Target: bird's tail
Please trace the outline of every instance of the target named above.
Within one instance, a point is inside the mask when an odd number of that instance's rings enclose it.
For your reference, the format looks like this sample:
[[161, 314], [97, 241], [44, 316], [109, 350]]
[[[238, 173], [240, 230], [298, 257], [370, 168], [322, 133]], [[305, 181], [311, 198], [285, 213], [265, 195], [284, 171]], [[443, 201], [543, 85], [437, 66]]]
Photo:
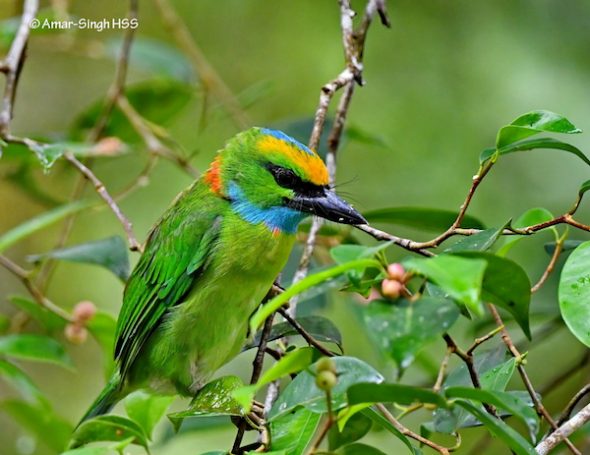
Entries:
[[82, 418], [78, 424], [78, 426], [87, 420], [96, 416], [102, 415], [110, 411], [113, 406], [121, 399], [123, 394], [122, 389], [122, 381], [119, 372], [115, 372], [99, 395]]

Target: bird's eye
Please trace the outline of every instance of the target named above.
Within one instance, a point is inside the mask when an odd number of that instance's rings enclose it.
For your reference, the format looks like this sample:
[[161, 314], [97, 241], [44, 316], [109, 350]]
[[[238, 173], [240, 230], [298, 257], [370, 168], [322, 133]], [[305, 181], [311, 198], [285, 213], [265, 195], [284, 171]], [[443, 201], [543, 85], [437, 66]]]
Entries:
[[273, 165], [269, 165], [269, 170], [273, 176], [278, 185], [283, 187], [292, 189], [299, 184], [301, 180], [292, 170], [278, 166]]

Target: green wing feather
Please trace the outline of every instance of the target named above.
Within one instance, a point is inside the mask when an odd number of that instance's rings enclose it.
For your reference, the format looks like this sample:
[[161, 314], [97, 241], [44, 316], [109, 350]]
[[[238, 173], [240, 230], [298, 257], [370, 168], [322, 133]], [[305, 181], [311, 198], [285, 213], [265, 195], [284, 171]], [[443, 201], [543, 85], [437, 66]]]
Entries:
[[122, 377], [126, 374], [152, 332], [157, 328], [163, 316], [170, 308], [183, 302], [185, 297], [191, 290], [205, 267], [218, 237], [223, 212], [228, 202], [211, 194], [208, 188], [198, 181], [197, 184], [187, 190], [165, 214], [149, 235], [145, 250], [127, 283], [124, 295], [123, 304], [117, 326], [115, 348], [115, 359], [119, 364]]

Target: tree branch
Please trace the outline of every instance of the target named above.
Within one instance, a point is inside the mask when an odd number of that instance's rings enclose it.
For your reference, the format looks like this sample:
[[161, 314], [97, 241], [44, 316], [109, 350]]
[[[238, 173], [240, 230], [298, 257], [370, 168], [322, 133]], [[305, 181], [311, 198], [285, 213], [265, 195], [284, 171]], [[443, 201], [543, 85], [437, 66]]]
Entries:
[[570, 435], [590, 420], [590, 404], [588, 404], [570, 419], [558, 428], [537, 445], [535, 449], [539, 455], [545, 455], [547, 454], [562, 442], [567, 442]]

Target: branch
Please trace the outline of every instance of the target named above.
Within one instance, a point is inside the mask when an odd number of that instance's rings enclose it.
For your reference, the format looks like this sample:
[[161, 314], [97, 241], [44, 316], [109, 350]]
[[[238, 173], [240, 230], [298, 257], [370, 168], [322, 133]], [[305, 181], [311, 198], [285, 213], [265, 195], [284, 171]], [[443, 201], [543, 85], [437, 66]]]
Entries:
[[554, 269], [558, 259], [563, 249], [563, 245], [566, 237], [561, 237], [557, 242], [553, 253], [549, 263], [537, 283], [531, 288], [531, 292], [534, 293], [538, 291], [545, 282], [551, 273]]
[[586, 384], [580, 391], [578, 391], [565, 408], [556, 424], [560, 426], [565, 423], [570, 416], [573, 410], [582, 399], [583, 398], [590, 393], [590, 384]]
[[590, 403], [583, 408], [579, 412], [548, 436], [535, 447], [535, 449], [539, 455], [546, 455], [558, 445], [562, 442], [567, 442], [570, 435], [590, 420]]
[[39, 4], [38, 0], [25, 0], [23, 13], [19, 27], [6, 57], [0, 64], [0, 68], [5, 75], [6, 79], [2, 104], [2, 109], [0, 112], [0, 137], [5, 138], [10, 135], [10, 123], [13, 117], [14, 102], [18, 83], [25, 57], [26, 49], [30, 31], [30, 23], [35, 18]]
[[277, 311], [308, 343], [319, 351], [326, 356], [331, 357], [335, 355], [332, 352], [319, 343], [312, 335], [307, 332], [303, 326], [296, 320], [291, 317], [289, 313], [286, 309], [281, 308]]

